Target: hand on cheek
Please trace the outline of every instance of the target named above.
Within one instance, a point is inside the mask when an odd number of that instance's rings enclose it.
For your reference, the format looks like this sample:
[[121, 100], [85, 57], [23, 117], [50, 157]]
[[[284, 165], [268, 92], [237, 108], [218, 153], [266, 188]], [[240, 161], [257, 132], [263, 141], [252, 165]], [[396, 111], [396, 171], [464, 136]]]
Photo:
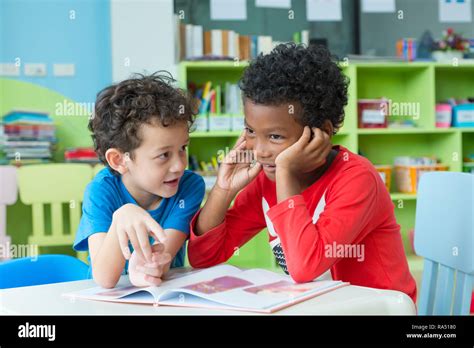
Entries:
[[299, 140], [281, 152], [277, 157], [275, 161], [277, 171], [280, 170], [284, 170], [294, 174], [311, 172], [324, 164], [332, 146], [329, 135], [320, 129], [315, 127], [311, 129], [310, 127], [306, 126]]

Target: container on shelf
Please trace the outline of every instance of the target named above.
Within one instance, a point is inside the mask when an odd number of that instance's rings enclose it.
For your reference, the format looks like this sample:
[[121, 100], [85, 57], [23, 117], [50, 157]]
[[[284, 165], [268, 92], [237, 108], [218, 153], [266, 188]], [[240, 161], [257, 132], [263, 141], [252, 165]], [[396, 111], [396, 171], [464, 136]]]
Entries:
[[231, 124], [232, 118], [230, 115], [224, 114], [210, 114], [209, 117], [209, 131], [230, 131], [231, 129]]
[[242, 131], [244, 128], [245, 127], [244, 122], [245, 118], [244, 115], [240, 114], [236, 114], [232, 115], [231, 123], [231, 127], [232, 131]]
[[389, 103], [387, 99], [383, 98], [379, 99], [358, 99], [358, 128], [387, 128], [388, 122], [388, 115]]
[[452, 118], [452, 107], [450, 104], [444, 103], [439, 103], [441, 104], [436, 104], [436, 127], [439, 128], [448, 128], [451, 126]]
[[453, 107], [453, 127], [474, 127], [474, 103], [467, 103], [463, 104], [460, 104]]
[[444, 51], [437, 50], [432, 52], [432, 58], [438, 62], [448, 63], [452, 63], [454, 59], [459, 61], [459, 60], [463, 59], [464, 53], [461, 51], [456, 50]]
[[208, 115], [204, 114], [198, 114], [196, 118], [193, 126], [195, 130], [196, 131], [201, 132], [205, 132], [209, 131], [209, 124]]
[[427, 172], [438, 171], [447, 171], [449, 167], [443, 164], [435, 164], [431, 165], [394, 165], [394, 175], [396, 187], [397, 191], [403, 193], [407, 193], [416, 194], [419, 180], [422, 175]]
[[390, 192], [391, 183], [391, 179], [393, 166], [389, 165], [374, 165], [374, 166], [380, 175], [388, 191]]

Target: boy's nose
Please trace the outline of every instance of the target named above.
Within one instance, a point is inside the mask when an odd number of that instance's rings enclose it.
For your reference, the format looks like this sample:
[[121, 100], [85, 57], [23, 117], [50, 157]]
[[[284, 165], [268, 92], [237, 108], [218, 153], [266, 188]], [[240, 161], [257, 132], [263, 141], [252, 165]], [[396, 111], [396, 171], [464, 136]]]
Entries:
[[174, 162], [169, 170], [172, 172], [179, 172], [184, 171], [187, 165], [187, 160], [183, 160], [179, 159], [175, 161]]
[[271, 154], [265, 146], [260, 142], [255, 142], [254, 145], [254, 152], [256, 155], [257, 159], [271, 157]]

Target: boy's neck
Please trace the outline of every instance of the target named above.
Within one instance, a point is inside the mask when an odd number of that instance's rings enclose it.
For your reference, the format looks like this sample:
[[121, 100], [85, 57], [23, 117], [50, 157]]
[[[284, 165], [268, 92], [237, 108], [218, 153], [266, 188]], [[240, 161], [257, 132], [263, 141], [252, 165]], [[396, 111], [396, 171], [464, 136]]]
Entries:
[[141, 189], [135, 185], [129, 176], [126, 174], [122, 176], [122, 181], [125, 187], [130, 194], [140, 207], [146, 210], [152, 210], [156, 209], [161, 201], [162, 197], [152, 194], [146, 191]]
[[337, 155], [338, 150], [333, 148], [330, 152], [326, 158], [326, 161], [324, 165], [316, 169], [315, 171], [307, 173], [303, 173], [299, 178], [301, 188], [301, 192], [305, 191], [308, 188], [313, 184], [326, 172]]

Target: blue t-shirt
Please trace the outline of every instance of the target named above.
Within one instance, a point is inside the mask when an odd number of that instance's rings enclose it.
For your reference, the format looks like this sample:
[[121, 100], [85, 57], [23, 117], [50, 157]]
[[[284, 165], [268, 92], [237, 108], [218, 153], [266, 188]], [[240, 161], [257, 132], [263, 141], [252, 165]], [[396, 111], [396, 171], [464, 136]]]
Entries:
[[[138, 204], [128, 191], [122, 181], [121, 176], [112, 174], [108, 167], [99, 172], [85, 190], [82, 211], [82, 215], [73, 246], [75, 251], [88, 251], [88, 237], [95, 233], [108, 231], [111, 225], [113, 213], [127, 203]], [[176, 229], [189, 235], [189, 225], [192, 218], [199, 208], [205, 192], [205, 186], [203, 178], [191, 171], [186, 170], [180, 180], [177, 193], [169, 198], [163, 198], [157, 209], [147, 211], [160, 225], [164, 229]], [[176, 255], [171, 264], [171, 268], [184, 266], [185, 250], [184, 244]], [[128, 260], [123, 273], [128, 273]], [[154, 243], [154, 239], [150, 237], [150, 243]], [[132, 252], [132, 244], [128, 243]], [[90, 266], [89, 277], [92, 274]]]

